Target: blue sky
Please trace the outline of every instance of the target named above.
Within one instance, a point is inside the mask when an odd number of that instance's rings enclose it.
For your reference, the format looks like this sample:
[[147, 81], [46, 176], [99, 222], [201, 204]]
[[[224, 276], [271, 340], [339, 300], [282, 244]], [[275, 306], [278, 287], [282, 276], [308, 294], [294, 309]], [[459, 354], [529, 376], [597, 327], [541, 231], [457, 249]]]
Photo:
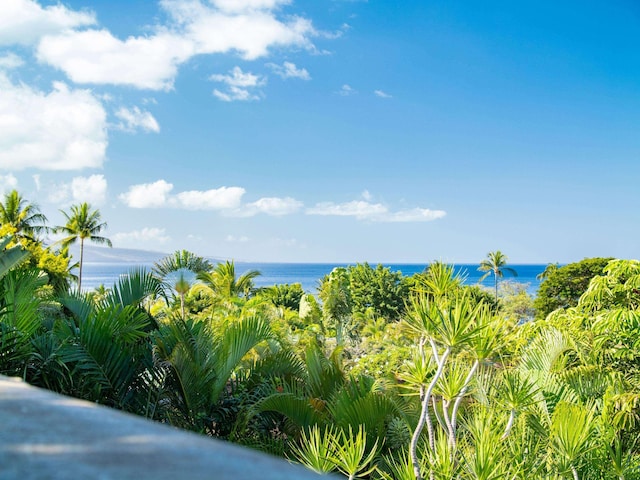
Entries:
[[568, 262], [591, 256], [637, 257], [640, 222], [638, 184], [640, 177], [640, 5], [633, 1], [495, 1], [197, 0], [78, 0], [68, 1], [4, 0], [0, 26], [0, 188], [15, 188], [40, 207], [54, 225], [63, 220], [59, 210], [85, 200], [101, 210], [114, 246], [171, 252], [182, 247], [203, 255], [253, 261], [344, 262], [426, 262], [436, 259], [455, 262], [478, 262], [490, 251], [501, 249], [513, 263]]

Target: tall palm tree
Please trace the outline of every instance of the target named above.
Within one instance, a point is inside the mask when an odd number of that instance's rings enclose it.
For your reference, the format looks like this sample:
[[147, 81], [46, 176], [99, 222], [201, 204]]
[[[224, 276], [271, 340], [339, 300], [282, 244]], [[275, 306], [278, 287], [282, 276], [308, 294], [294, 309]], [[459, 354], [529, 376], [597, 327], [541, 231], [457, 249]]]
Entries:
[[478, 271], [487, 272], [478, 280], [481, 282], [490, 275], [493, 274], [495, 282], [495, 297], [497, 302], [498, 294], [498, 286], [499, 278], [503, 277], [505, 272], [509, 273], [515, 277], [517, 273], [514, 269], [506, 266], [508, 258], [500, 250], [488, 253], [487, 258], [481, 261]]
[[107, 223], [103, 222], [99, 210], [93, 210], [90, 204], [85, 202], [78, 205], [71, 205], [69, 213], [62, 211], [60, 212], [66, 217], [66, 224], [55, 228], [55, 231], [68, 235], [61, 241], [64, 248], [80, 240], [80, 256], [78, 282], [78, 291], [81, 292], [82, 282], [83, 254], [85, 239], [98, 244], [106, 245], [112, 247], [111, 241], [105, 237], [99, 236], [99, 233], [107, 227]]
[[39, 207], [35, 204], [29, 203], [15, 189], [4, 195], [4, 200], [0, 203], [0, 224], [4, 225], [8, 224], [15, 228], [15, 236], [18, 238], [24, 238], [35, 241], [38, 234], [45, 233], [48, 229], [45, 225], [47, 220], [46, 216], [39, 212]]
[[174, 291], [179, 295], [181, 304], [181, 318], [185, 319], [185, 306], [184, 302], [185, 296], [189, 291], [196, 276], [202, 272], [206, 272], [212, 268], [211, 263], [206, 259], [186, 250], [181, 250], [169, 255], [154, 264], [153, 271], [162, 281], [167, 287]]

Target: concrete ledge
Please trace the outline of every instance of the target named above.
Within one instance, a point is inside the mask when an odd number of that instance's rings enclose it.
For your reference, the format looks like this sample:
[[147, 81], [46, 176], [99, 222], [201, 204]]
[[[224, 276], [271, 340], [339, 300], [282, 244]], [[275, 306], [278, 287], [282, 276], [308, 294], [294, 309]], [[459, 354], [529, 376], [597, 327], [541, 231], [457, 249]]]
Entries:
[[320, 477], [307, 469], [270, 456], [228, 443], [182, 431], [98, 405], [62, 396], [29, 386], [20, 380], [0, 376], [0, 479], [92, 479], [111, 480], [134, 479], [215, 479], [314, 480]]

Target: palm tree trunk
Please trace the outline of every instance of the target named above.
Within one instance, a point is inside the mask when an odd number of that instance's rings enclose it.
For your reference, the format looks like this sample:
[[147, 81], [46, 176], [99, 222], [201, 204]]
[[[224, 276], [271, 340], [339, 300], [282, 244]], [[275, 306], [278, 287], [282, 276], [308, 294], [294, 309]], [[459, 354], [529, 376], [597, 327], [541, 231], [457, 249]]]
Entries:
[[78, 288], [78, 293], [82, 293], [82, 280], [83, 258], [83, 246], [84, 240], [81, 236], [80, 241], [80, 260], [79, 267]]
[[496, 303], [498, 300], [498, 276], [494, 271], [495, 283], [495, 297]]

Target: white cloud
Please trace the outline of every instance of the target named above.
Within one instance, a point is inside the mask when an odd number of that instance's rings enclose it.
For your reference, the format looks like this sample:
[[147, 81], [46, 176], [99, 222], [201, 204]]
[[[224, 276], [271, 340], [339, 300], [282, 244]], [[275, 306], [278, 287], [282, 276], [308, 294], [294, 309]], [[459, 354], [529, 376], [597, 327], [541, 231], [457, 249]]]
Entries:
[[242, 208], [230, 214], [234, 216], [249, 217], [261, 213], [272, 216], [282, 216], [292, 214], [298, 211], [303, 207], [303, 203], [293, 198], [289, 197], [282, 198], [276, 197], [263, 197], [255, 202], [249, 203], [241, 207]]
[[349, 96], [354, 94], [358, 92], [349, 85], [345, 83], [337, 93], [342, 96]]
[[379, 203], [374, 204], [367, 201], [359, 201], [354, 201], [338, 204], [331, 202], [325, 202], [319, 203], [311, 208], [307, 209], [306, 214], [310, 215], [333, 216], [349, 216], [354, 217], [360, 220], [366, 220], [376, 222], [420, 222], [436, 220], [445, 216], [446, 212], [439, 210], [434, 210], [418, 208], [394, 212], [390, 211], [388, 207]]
[[242, 72], [240, 67], [236, 66], [230, 71], [230, 75], [225, 75], [217, 74], [211, 75], [210, 79], [214, 81], [225, 83], [230, 86], [245, 87], [252, 87], [259, 86], [264, 84], [264, 79], [257, 75]]
[[34, 181], [36, 188], [37, 192], [41, 190], [41, 176], [38, 174], [34, 174], [32, 177]]
[[375, 90], [374, 93], [377, 97], [388, 99], [393, 97], [389, 94], [381, 90]]
[[159, 125], [157, 121], [150, 112], [141, 110], [136, 105], [131, 109], [122, 107], [114, 114], [123, 122], [117, 127], [123, 130], [130, 132], [133, 132], [140, 129], [146, 132], [152, 132], [159, 133], [160, 129]]
[[60, 4], [43, 7], [33, 0], [2, 0], [2, 15], [0, 15], [0, 45], [27, 44], [35, 43], [42, 36], [77, 27], [87, 26], [95, 24], [95, 15], [90, 12], [74, 12]]
[[291, 3], [291, 0], [210, 0], [217, 7], [222, 10], [230, 12], [239, 12], [257, 10], [272, 10], [279, 6]]
[[294, 63], [289, 62], [285, 62], [281, 65], [279, 65], [272, 63], [265, 64], [275, 73], [284, 79], [291, 78], [298, 78], [304, 80], [310, 80], [311, 78], [309, 73], [306, 69], [302, 68], [298, 68]]
[[242, 187], [221, 187], [220, 188], [203, 191], [187, 191], [177, 194], [171, 201], [174, 205], [191, 210], [225, 210], [237, 208], [240, 204], [245, 191]]
[[362, 195], [362, 198], [367, 201], [371, 201], [373, 197], [372, 197], [371, 193], [367, 190], [364, 190], [361, 195]]
[[379, 221], [392, 222], [419, 222], [430, 221], [442, 218], [446, 216], [446, 212], [442, 210], [435, 210], [419, 208], [415, 208], [396, 212], [390, 212]]
[[236, 87], [229, 87], [226, 93], [216, 89], [213, 90], [213, 95], [219, 99], [226, 102], [239, 101], [245, 101], [258, 100], [262, 97], [251, 93], [247, 90]]
[[130, 186], [128, 192], [121, 194], [118, 198], [131, 208], [155, 208], [164, 206], [168, 203], [169, 194], [174, 186], [164, 180], [159, 180], [153, 183], [141, 184]]
[[164, 228], [150, 227], [145, 227], [139, 230], [135, 230], [128, 232], [119, 232], [113, 235], [112, 239], [115, 244], [121, 245], [130, 245], [139, 247], [141, 242], [163, 244], [169, 241], [170, 237], [166, 235], [166, 231]]
[[52, 91], [48, 93], [33, 89], [23, 84], [15, 85], [4, 75], [0, 72], [0, 169], [20, 170], [33, 167], [45, 170], [70, 170], [101, 167], [104, 161], [107, 144], [107, 132], [106, 113], [102, 105], [89, 90], [72, 90], [63, 83], [54, 83]]
[[176, 34], [169, 32], [160, 32], [150, 37], [130, 37], [123, 41], [115, 37], [108, 30], [87, 30], [83, 31], [70, 31], [57, 35], [44, 37], [38, 46], [37, 55], [39, 60], [64, 71], [66, 75], [76, 83], [127, 85], [142, 89], [161, 90], [171, 89], [180, 64], [189, 59], [194, 53], [192, 42]]
[[383, 204], [373, 204], [369, 202], [356, 200], [350, 202], [339, 204], [332, 202], [322, 202], [311, 208], [307, 209], [307, 214], [311, 215], [334, 216], [353, 216], [357, 218], [362, 219], [377, 217], [386, 214], [388, 210]]
[[257, 100], [261, 97], [249, 91], [266, 84], [266, 80], [264, 77], [250, 73], [244, 73], [238, 65], [230, 71], [228, 75], [216, 74], [210, 76], [210, 80], [226, 84], [228, 86], [226, 93], [216, 89], [212, 92], [216, 97], [224, 101], [240, 101]]
[[[243, 59], [252, 60], [267, 55], [272, 47], [300, 47], [314, 49], [310, 37], [317, 34], [309, 20], [298, 17], [289, 17], [285, 20], [277, 19], [277, 7], [285, 2], [274, 0], [218, 0], [210, 4], [197, 0], [163, 0], [159, 2], [172, 19], [169, 24], [152, 27], [149, 36], [133, 36], [121, 40], [105, 29], [67, 30], [44, 36], [38, 45], [37, 56], [39, 60], [63, 71], [73, 82], [82, 83], [128, 85], [141, 89], [168, 90], [172, 88], [180, 65], [196, 55], [237, 52]], [[233, 99], [234, 93], [221, 93]], [[234, 96], [243, 96], [241, 91]]]
[[0, 175], [0, 194], [4, 194], [14, 189], [16, 189], [18, 182], [15, 176], [11, 174], [5, 175]]
[[103, 175], [92, 175], [88, 177], [76, 177], [72, 179], [71, 186], [71, 192], [74, 202], [87, 202], [94, 205], [100, 205], [104, 203], [106, 199], [107, 189], [107, 181]]
[[199, 0], [162, 0], [161, 4], [181, 27], [186, 38], [193, 42], [197, 54], [205, 54], [237, 52], [246, 60], [253, 60], [267, 55], [271, 47], [297, 47], [314, 48], [309, 38], [316, 34], [311, 22], [301, 17], [289, 17], [285, 22], [276, 18], [275, 7], [285, 2], [261, 0], [252, 1], [238, 0], [214, 1], [212, 7], [207, 6]]
[[23, 65], [24, 63], [23, 59], [14, 53], [10, 52], [5, 55], [0, 57], [0, 69], [8, 70], [12, 69], [17, 68]]
[[120, 200], [132, 208], [149, 208], [170, 207], [191, 210], [230, 210], [238, 208], [245, 191], [242, 187], [223, 187], [202, 191], [195, 190], [180, 192], [174, 195], [170, 195], [174, 185], [162, 179], [152, 183], [134, 185], [130, 186], [128, 191], [119, 196]]

